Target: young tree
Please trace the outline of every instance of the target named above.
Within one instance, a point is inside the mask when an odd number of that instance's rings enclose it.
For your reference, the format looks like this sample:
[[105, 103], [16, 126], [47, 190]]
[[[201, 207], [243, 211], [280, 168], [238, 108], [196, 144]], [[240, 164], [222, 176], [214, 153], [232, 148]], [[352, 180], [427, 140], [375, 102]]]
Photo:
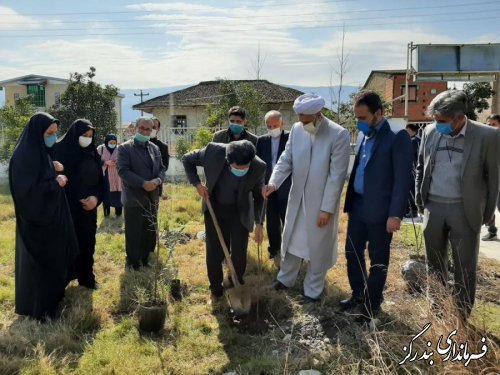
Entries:
[[474, 120], [478, 119], [477, 113], [481, 113], [485, 110], [489, 108], [489, 104], [487, 100], [493, 96], [495, 92], [491, 87], [490, 82], [474, 82], [464, 84], [463, 89], [466, 94], [468, 99], [467, 112], [466, 114], [469, 119]]
[[0, 109], [0, 162], [8, 162], [11, 156], [19, 138], [30, 118], [35, 113], [35, 108], [30, 103], [30, 96], [16, 100], [14, 106], [7, 105]]
[[89, 72], [82, 74], [75, 72], [70, 75], [70, 82], [67, 89], [61, 96], [61, 106], [56, 108], [51, 108], [50, 113], [61, 121], [61, 133], [64, 133], [72, 122], [79, 118], [87, 118], [96, 128], [96, 140], [102, 140], [106, 134], [112, 133], [116, 133], [116, 124], [117, 118], [115, 110], [115, 99], [118, 94], [118, 88], [112, 85], [103, 86], [93, 81], [96, 69], [90, 66]]
[[207, 126], [213, 127], [227, 123], [227, 114], [229, 109], [234, 106], [238, 105], [245, 108], [247, 114], [248, 126], [254, 131], [261, 126], [262, 122], [261, 110], [263, 106], [264, 98], [262, 94], [252, 87], [249, 83], [229, 80], [220, 80], [219, 92], [220, 98], [218, 103], [207, 106]]

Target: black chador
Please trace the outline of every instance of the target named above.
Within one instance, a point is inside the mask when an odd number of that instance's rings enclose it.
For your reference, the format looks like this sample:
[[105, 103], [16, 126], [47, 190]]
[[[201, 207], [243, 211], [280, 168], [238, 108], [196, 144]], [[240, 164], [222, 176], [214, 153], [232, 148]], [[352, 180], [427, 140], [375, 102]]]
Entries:
[[56, 315], [59, 303], [64, 296], [64, 291], [69, 278], [68, 272], [78, 252], [78, 247], [69, 208], [64, 191], [56, 180], [57, 175], [47, 146], [44, 140], [44, 134], [52, 123], [60, 123], [47, 113], [37, 113], [30, 120], [23, 132], [14, 150], [9, 167], [9, 183], [14, 202], [16, 218], [15, 273], [15, 312], [43, 320], [48, 317], [52, 318]]
[[[78, 241], [80, 252], [75, 264], [76, 277], [81, 285], [93, 289], [98, 288], [93, 270], [97, 223], [97, 205], [101, 203], [104, 188], [100, 159], [97, 153], [94, 141], [95, 129], [88, 120], [79, 119], [72, 123], [66, 134], [54, 147], [54, 159], [63, 164], [65, 173], [68, 178], [68, 182], [65, 189], [73, 220]], [[92, 210], [86, 210], [82, 201], [90, 197], [96, 197], [97, 204]], [[91, 143], [87, 144], [81, 142], [86, 140], [90, 141], [90, 138], [82, 136], [91, 129], [92, 131]]]

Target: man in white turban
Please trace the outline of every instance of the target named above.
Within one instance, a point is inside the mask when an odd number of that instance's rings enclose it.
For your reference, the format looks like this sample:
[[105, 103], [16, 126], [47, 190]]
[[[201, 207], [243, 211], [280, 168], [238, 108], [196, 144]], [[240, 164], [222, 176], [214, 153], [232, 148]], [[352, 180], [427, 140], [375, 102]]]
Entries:
[[292, 127], [286, 147], [274, 169], [268, 184], [263, 189], [263, 194], [266, 199], [274, 191], [291, 175], [292, 185], [289, 198], [282, 243], [280, 269], [273, 287], [278, 290], [294, 287], [303, 259], [309, 262], [304, 282], [304, 295], [307, 301], [319, 301], [324, 289], [326, 273], [337, 261], [337, 236], [340, 198], [347, 172], [350, 152], [350, 136], [347, 130], [324, 116], [321, 112], [326, 102], [319, 95], [303, 94], [295, 100], [294, 109], [300, 119]]

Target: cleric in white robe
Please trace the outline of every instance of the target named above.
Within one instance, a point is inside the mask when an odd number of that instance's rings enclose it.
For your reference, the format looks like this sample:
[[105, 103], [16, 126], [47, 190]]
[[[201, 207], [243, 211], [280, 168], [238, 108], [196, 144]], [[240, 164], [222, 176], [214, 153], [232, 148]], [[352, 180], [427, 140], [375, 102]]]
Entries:
[[350, 135], [347, 130], [324, 116], [321, 111], [326, 103], [322, 97], [306, 93], [295, 100], [294, 107], [300, 121], [294, 124], [284, 151], [274, 169], [268, 185], [263, 188], [264, 197], [274, 193], [291, 173], [292, 185], [289, 197], [282, 243], [280, 270], [274, 285], [275, 289], [293, 288], [303, 260], [309, 261], [304, 284], [304, 295], [307, 299], [315, 301], [319, 300], [324, 289], [326, 273], [336, 263], [339, 215], [339, 203], [348, 168], [350, 152]]

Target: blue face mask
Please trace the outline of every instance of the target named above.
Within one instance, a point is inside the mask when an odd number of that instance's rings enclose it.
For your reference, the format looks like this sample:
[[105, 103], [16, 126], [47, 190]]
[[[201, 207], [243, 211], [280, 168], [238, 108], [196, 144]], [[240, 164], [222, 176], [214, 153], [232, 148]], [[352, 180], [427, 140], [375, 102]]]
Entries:
[[238, 169], [231, 167], [231, 173], [236, 176], [238, 177], [242, 177], [248, 173], [249, 168], [243, 169]]
[[135, 138], [135, 140], [139, 142], [140, 143], [145, 143], [150, 140], [150, 137], [148, 136], [143, 135], [139, 133], [136, 133]]
[[116, 144], [108, 144], [108, 146], [110, 149], [114, 149], [116, 146]]
[[357, 129], [361, 131], [365, 136], [370, 136], [373, 132], [373, 130], [367, 122], [359, 121], [357, 121]]
[[229, 128], [233, 134], [238, 135], [242, 133], [244, 129], [244, 127], [242, 125], [234, 123], [230, 123], [229, 126]]
[[57, 136], [54, 134], [48, 136], [44, 136], [44, 142], [46, 146], [46, 147], [51, 148], [55, 144], [57, 140]]
[[448, 135], [453, 132], [453, 130], [451, 126], [451, 123], [444, 123], [436, 122], [436, 130], [440, 133], [444, 135]]

